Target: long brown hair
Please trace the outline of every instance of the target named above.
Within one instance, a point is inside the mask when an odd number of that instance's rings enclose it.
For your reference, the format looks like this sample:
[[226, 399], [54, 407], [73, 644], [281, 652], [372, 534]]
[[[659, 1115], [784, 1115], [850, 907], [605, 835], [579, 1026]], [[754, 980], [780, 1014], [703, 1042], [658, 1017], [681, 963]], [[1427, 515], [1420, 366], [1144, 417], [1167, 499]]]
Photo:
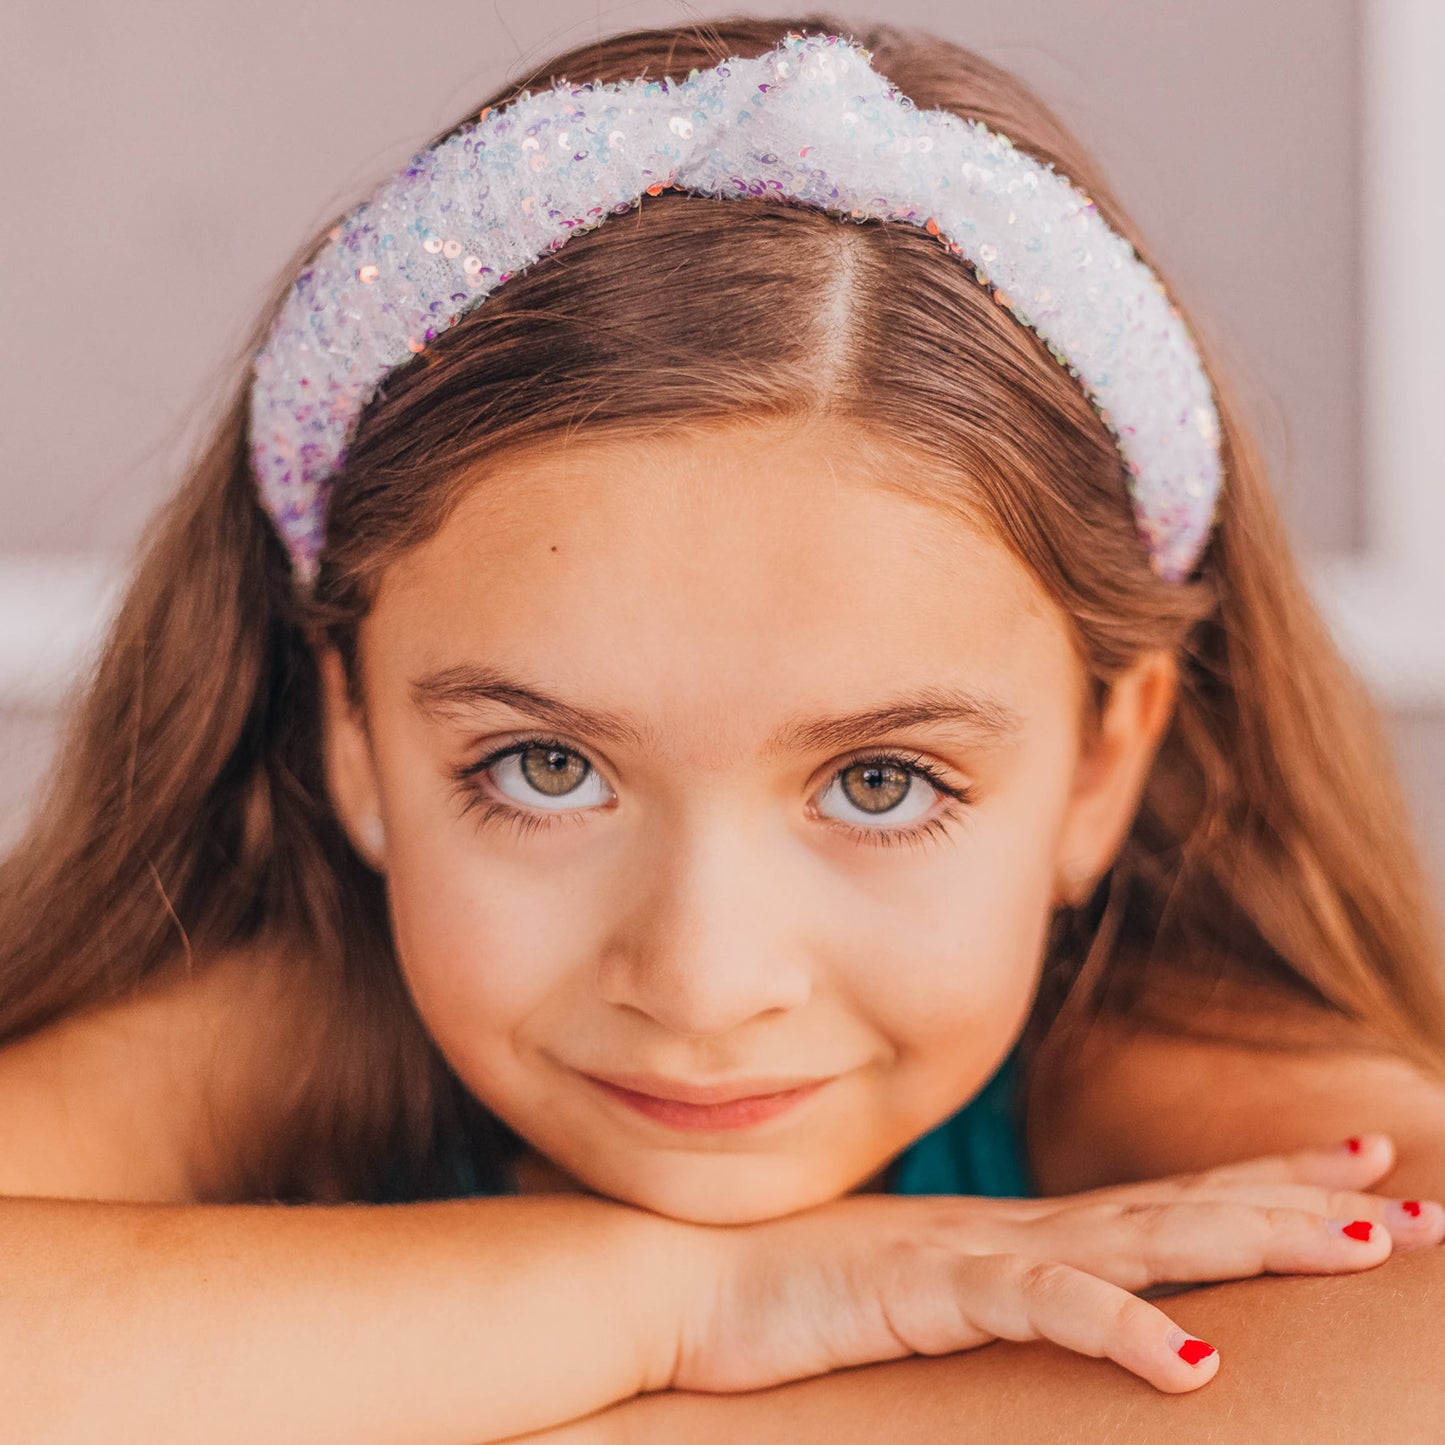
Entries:
[[[878, 452], [886, 482], [988, 521], [1071, 617], [1098, 696], [1141, 649], [1169, 646], [1181, 659], [1181, 693], [1130, 837], [1092, 898], [1055, 916], [1025, 1052], [1107, 1014], [1197, 1032], [1206, 997], [1231, 1034], [1275, 1048], [1285, 1012], [1334, 1025], [1359, 1046], [1392, 1050], [1445, 1078], [1445, 1013], [1438, 932], [1380, 723], [1301, 588], [1259, 460], [1217, 365], [1226, 479], [1221, 519], [1195, 581], [1171, 587], [1153, 576], [1133, 526], [1117, 448], [1073, 379], [934, 238], [909, 225], [842, 222], [812, 209], [663, 193], [535, 263], [392, 375], [368, 407], [333, 490], [316, 598], [294, 594], [285, 553], [256, 499], [246, 454], [246, 366], [297, 271], [327, 239], [324, 229], [295, 257], [249, 343], [213, 439], [151, 526], [103, 652], [74, 695], [58, 755], [25, 834], [0, 866], [0, 1043], [243, 949], [270, 950], [317, 1001], [318, 1034], [293, 1080], [285, 1120], [245, 1163], [248, 1195], [294, 1199], [371, 1198], [392, 1172], [415, 1197], [448, 1189], [447, 1142], [465, 1136], [484, 1165], [514, 1140], [452, 1075], [410, 1005], [393, 954], [383, 882], [352, 852], [329, 804], [322, 768], [315, 641], [332, 641], [354, 674], [354, 638], [386, 563], [437, 529], [479, 463], [565, 433], [730, 425], [738, 421], [825, 414]], [[482, 104], [498, 106], [538, 83], [670, 76], [771, 48], [787, 30], [850, 34], [913, 102], [981, 120], [1091, 193], [1104, 217], [1153, 265], [1146, 246], [1078, 143], [1017, 80], [963, 48], [927, 34], [815, 15], [786, 22], [739, 18], [621, 35], [562, 54]]]

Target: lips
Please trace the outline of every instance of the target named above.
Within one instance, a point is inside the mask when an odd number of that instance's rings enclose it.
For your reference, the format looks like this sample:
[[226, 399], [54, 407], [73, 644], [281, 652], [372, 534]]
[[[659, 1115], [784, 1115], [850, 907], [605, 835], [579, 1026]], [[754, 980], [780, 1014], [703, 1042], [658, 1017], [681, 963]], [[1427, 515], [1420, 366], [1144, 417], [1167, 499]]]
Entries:
[[815, 1087], [828, 1079], [773, 1076], [719, 1082], [711, 1084], [691, 1084], [643, 1074], [619, 1074], [611, 1075], [589, 1074], [594, 1081], [634, 1094], [658, 1100], [698, 1106], [710, 1106], [772, 1097]]
[[[792, 1088], [763, 1094], [755, 1093], [706, 1104], [687, 1102], [629, 1089], [594, 1076], [585, 1076], [600, 1093], [630, 1112], [675, 1129], [697, 1132], [743, 1129], [763, 1123], [795, 1108], [817, 1095], [830, 1080], [814, 1080]], [[653, 1083], [653, 1087], [686, 1088], [694, 1093], [723, 1091], [734, 1094], [741, 1088], [754, 1089], [776, 1081], [754, 1080], [730, 1085], [703, 1086]]]

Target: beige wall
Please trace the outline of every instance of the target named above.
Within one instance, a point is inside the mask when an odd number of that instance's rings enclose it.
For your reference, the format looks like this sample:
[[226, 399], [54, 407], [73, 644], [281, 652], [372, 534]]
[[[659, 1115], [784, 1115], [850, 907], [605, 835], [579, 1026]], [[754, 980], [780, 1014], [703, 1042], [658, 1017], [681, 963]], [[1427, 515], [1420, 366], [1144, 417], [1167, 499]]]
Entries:
[[[0, 21], [0, 115], [8, 140], [0, 232], [5, 466], [0, 471], [0, 552], [124, 552], [168, 489], [256, 308], [300, 239], [521, 66], [603, 31], [728, 11], [712, 5], [559, 3], [344, 0], [90, 6], [12, 0]], [[1307, 552], [1347, 549], [1361, 539], [1357, 16], [1351, 0], [1189, 0], [1010, 0], [1010, 4], [889, 0], [888, 18], [941, 30], [1029, 78], [1099, 156], [1174, 284], [1229, 359], [1272, 466], [1296, 542]], [[1427, 707], [1395, 720], [1409, 788], [1437, 861], [1445, 857], [1445, 716]], [[52, 720], [0, 701], [0, 837], [13, 830], [51, 746]], [[885, 6], [847, 9], [860, 24]], [[795, 14], [763, 3], [752, 13]]]

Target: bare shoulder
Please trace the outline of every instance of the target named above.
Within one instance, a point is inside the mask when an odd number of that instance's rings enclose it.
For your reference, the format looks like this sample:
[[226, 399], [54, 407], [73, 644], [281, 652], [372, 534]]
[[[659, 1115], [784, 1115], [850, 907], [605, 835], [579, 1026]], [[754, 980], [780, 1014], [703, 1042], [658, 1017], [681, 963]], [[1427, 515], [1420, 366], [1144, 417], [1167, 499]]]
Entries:
[[299, 1022], [285, 964], [272, 950], [233, 953], [183, 970], [129, 999], [67, 1017], [0, 1050], [0, 1194], [160, 1202], [196, 1202], [225, 1195], [225, 1158], [237, 1131], [265, 1117], [274, 1088], [277, 1041], [291, 1036]]
[[1380, 1050], [1346, 1023], [1311, 1025], [1305, 1015], [1282, 1013], [1277, 1021], [1264, 1020], [1277, 1033], [1274, 1047], [1264, 1035], [1237, 1042], [1141, 1029], [1122, 1022], [1100, 1023], [1066, 1065], [1045, 1058], [1030, 1099], [1028, 1148], [1040, 1190], [1053, 1195], [1202, 1168], [1257, 1155], [1329, 1144], [1366, 1131], [1390, 1133], [1397, 1145], [1397, 1168], [1371, 1188], [1380, 1192], [1445, 1195], [1445, 1083], [1424, 1074], [1407, 1059]]

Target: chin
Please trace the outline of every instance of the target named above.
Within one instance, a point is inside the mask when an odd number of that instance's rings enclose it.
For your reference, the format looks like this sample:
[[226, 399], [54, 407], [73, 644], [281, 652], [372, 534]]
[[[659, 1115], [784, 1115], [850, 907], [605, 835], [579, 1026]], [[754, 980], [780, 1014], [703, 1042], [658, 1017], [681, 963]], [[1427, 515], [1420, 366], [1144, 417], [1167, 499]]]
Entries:
[[835, 1185], [789, 1177], [785, 1161], [771, 1161], [753, 1168], [739, 1169], [736, 1161], [718, 1155], [709, 1160], [674, 1160], [669, 1166], [655, 1171], [640, 1170], [626, 1171], [621, 1178], [591, 1185], [614, 1199], [684, 1223], [712, 1225], [736, 1225], [756, 1223], [789, 1215], [839, 1198], [849, 1190], [846, 1181]]

